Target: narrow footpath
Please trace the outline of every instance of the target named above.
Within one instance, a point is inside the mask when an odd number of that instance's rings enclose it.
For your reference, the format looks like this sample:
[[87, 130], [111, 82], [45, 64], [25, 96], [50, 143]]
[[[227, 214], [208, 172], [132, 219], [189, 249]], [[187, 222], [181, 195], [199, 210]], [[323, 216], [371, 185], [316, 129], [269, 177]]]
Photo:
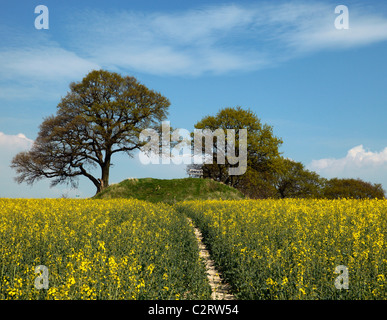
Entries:
[[207, 275], [212, 292], [211, 298], [214, 300], [234, 300], [235, 298], [230, 292], [230, 286], [222, 280], [221, 274], [216, 270], [214, 262], [211, 258], [209, 252], [204, 244], [202, 240], [203, 240], [202, 234], [200, 230], [194, 226], [192, 219], [188, 218], [189, 224], [193, 227], [194, 231], [198, 244], [200, 257], [204, 260], [207, 271]]

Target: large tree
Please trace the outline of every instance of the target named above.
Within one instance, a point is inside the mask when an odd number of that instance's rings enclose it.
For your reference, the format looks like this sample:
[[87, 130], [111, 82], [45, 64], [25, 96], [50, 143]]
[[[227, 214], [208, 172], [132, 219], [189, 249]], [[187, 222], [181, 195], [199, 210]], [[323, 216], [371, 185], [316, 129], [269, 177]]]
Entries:
[[[214, 116], [207, 116], [195, 124], [195, 128], [202, 130], [208, 129], [214, 132], [219, 129], [226, 133], [228, 128], [235, 130], [235, 152], [237, 156], [240, 140], [239, 133], [241, 129], [247, 129], [247, 165], [246, 172], [241, 175], [230, 175], [228, 169], [236, 166], [228, 162], [228, 157], [224, 163], [217, 161], [219, 146], [218, 138], [213, 138], [212, 153], [213, 164], [196, 165], [188, 166], [188, 168], [201, 168], [203, 171], [203, 177], [213, 179], [235, 187], [246, 187], [246, 179], [250, 178], [266, 180], [278, 167], [280, 156], [278, 148], [282, 144], [282, 140], [274, 135], [271, 126], [262, 123], [255, 113], [248, 109], [246, 110], [238, 106], [234, 108], [225, 108], [221, 110]], [[202, 152], [206, 153], [205, 146], [206, 145], [202, 144]], [[229, 138], [225, 135], [226, 145]], [[228, 153], [223, 144], [224, 152]]]
[[[50, 178], [52, 186], [62, 183], [70, 183], [75, 186], [80, 175], [89, 179], [95, 186], [98, 193], [109, 185], [109, 172], [113, 155], [122, 151], [133, 157], [133, 152], [145, 143], [139, 141], [139, 135], [142, 130], [148, 128], [160, 129], [160, 121], [166, 119], [169, 100], [160, 94], [139, 83], [135, 78], [104, 70], [95, 70], [86, 75], [81, 82], [70, 83], [70, 90], [58, 105], [56, 114], [44, 119], [37, 137], [30, 151], [20, 153], [15, 156], [11, 165], [18, 174], [15, 180], [19, 183], [25, 182], [31, 184], [43, 178]], [[95, 167], [100, 169], [100, 177], [92, 173]]]

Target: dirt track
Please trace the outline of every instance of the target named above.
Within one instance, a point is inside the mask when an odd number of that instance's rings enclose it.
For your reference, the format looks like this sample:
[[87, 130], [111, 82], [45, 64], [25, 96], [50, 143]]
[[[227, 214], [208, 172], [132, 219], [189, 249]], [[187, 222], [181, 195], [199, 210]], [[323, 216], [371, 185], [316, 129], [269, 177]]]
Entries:
[[235, 300], [234, 296], [230, 292], [230, 286], [223, 282], [221, 275], [216, 269], [213, 261], [210, 256], [209, 252], [204, 244], [202, 240], [203, 239], [201, 231], [195, 227], [191, 219], [187, 218], [189, 220], [189, 224], [194, 228], [195, 235], [198, 243], [200, 257], [204, 260], [207, 271], [207, 276], [212, 290], [212, 294], [211, 296], [213, 300]]

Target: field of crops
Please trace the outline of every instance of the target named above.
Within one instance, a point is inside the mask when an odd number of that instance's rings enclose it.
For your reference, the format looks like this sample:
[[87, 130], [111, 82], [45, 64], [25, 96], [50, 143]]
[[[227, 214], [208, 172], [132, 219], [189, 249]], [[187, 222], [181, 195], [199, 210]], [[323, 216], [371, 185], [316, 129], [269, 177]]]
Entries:
[[[241, 201], [227, 201], [185, 202], [177, 206], [179, 211], [191, 217], [202, 231], [213, 258], [232, 288], [237, 299], [387, 299], [387, 202], [383, 200], [360, 201], [356, 200], [264, 200], [260, 201], [243, 200]], [[339, 279], [341, 286], [336, 287], [335, 280], [344, 275], [335, 273], [336, 266], [345, 266], [347, 270], [348, 289], [343, 289], [343, 279]]]
[[[138, 200], [0, 199], [0, 299], [210, 299], [211, 293], [204, 265], [200, 259], [194, 233], [186, 218], [190, 217], [203, 233], [204, 239], [218, 268], [232, 288], [234, 296], [238, 299], [387, 299], [387, 201], [379, 200], [229, 200], [185, 201], [174, 205], [154, 204]], [[337, 289], [335, 280], [342, 275], [335, 273], [336, 266], [346, 266], [348, 273], [348, 289]], [[40, 264], [48, 269], [48, 283], [46, 288], [36, 288], [44, 274], [34, 272]]]
[[[209, 299], [211, 291], [207, 281], [204, 265], [199, 261], [197, 244], [194, 235], [185, 218], [177, 213], [172, 207], [160, 204], [156, 205], [136, 200], [71, 200], [67, 199], [49, 200], [22, 200], [0, 199], [0, 299]], [[44, 275], [35, 272], [35, 267], [41, 265], [48, 268], [48, 288], [38, 290], [35, 286], [36, 279]], [[44, 284], [44, 278], [37, 284]]]

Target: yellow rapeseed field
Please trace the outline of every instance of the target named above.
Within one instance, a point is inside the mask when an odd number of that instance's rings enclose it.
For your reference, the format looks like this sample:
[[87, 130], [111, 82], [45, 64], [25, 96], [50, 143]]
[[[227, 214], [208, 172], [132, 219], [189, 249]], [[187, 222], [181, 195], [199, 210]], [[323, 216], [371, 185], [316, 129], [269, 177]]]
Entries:
[[[143, 201], [127, 200], [15, 199], [0, 199], [0, 299], [205, 299], [210, 297], [210, 288], [207, 282], [204, 266], [198, 257], [198, 250], [193, 233], [186, 220], [168, 205], [152, 204]], [[34, 271], [39, 264], [48, 268], [48, 287], [39, 290], [35, 284], [43, 275]]]
[[[193, 231], [185, 217], [190, 216], [201, 230], [217, 266], [231, 286], [236, 299], [387, 299], [387, 200], [285, 200], [187, 201], [171, 205], [134, 200], [0, 199], [0, 299], [209, 299], [211, 293]], [[338, 288], [336, 280], [344, 275], [334, 273], [337, 266], [344, 266], [348, 273], [348, 288]], [[47, 288], [36, 288], [37, 281], [45, 274], [35, 273], [35, 268], [41, 265], [48, 269]]]
[[[213, 258], [227, 280], [232, 286], [236, 297], [240, 299], [387, 299], [387, 200], [305, 200], [287, 199], [282, 200], [197, 201], [188, 201], [177, 205], [179, 211], [191, 217], [204, 234], [206, 243], [210, 247]], [[345, 266], [347, 270], [348, 289], [335, 285], [335, 279], [344, 275], [335, 273], [336, 266]], [[343, 279], [338, 279], [339, 283], [343, 283]]]

